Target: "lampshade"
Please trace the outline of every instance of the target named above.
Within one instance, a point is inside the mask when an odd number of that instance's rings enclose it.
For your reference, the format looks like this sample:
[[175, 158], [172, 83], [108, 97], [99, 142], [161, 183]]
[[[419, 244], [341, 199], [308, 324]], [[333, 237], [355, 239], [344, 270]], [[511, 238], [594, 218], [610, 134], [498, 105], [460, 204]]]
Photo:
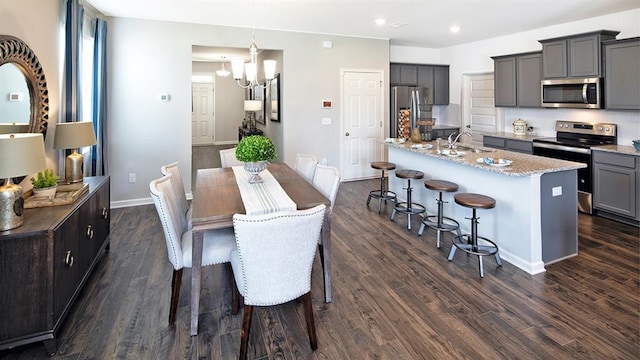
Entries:
[[0, 134], [6, 134], [25, 133], [29, 132], [29, 124], [27, 123], [0, 123]]
[[244, 103], [244, 111], [258, 111], [262, 110], [262, 101], [258, 100], [245, 100]]
[[0, 179], [4, 179], [32, 174], [36, 173], [45, 169], [46, 165], [43, 135], [34, 133], [20, 133], [18, 134], [4, 134], [0, 135]]
[[97, 143], [92, 122], [70, 122], [66, 123], [57, 123], [55, 128], [54, 149], [76, 149], [80, 147], [95, 145]]

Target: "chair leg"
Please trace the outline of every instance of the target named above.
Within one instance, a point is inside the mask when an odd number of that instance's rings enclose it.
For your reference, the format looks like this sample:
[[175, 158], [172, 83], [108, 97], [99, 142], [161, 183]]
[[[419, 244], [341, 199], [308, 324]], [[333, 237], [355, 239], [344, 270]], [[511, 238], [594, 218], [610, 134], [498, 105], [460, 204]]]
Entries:
[[177, 309], [180, 292], [181, 282], [182, 277], [183, 269], [175, 270], [174, 268], [172, 279], [170, 304], [169, 315], [169, 324], [175, 323]]
[[237, 315], [239, 310], [239, 291], [238, 291], [234, 276], [230, 263], [228, 263], [230, 270], [230, 278], [232, 290], [232, 302], [231, 311], [232, 315]]
[[311, 348], [314, 352], [317, 348], [317, 338], [315, 330], [314, 316], [313, 312], [312, 303], [312, 297], [310, 292], [302, 296], [303, 297], [305, 316], [307, 325], [307, 329]]
[[246, 360], [247, 358], [248, 339], [250, 330], [253, 306], [244, 304], [243, 319], [241, 333], [241, 342], [240, 347], [239, 360]]

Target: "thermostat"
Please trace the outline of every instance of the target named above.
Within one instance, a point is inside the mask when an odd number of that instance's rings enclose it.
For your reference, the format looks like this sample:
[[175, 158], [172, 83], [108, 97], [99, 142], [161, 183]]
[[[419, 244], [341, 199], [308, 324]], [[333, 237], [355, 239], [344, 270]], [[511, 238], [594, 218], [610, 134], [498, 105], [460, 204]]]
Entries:
[[164, 102], [168, 102], [170, 99], [170, 95], [168, 94], [160, 94], [160, 101]]
[[20, 92], [14, 92], [9, 94], [9, 101], [14, 102], [21, 102], [23, 99], [23, 94]]

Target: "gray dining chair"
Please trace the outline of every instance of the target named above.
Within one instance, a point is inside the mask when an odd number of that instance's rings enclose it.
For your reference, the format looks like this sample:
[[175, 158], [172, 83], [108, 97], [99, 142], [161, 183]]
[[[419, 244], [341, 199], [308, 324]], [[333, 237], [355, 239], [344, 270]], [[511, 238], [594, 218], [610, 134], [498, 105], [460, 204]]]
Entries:
[[297, 153], [296, 158], [294, 165], [294, 170], [301, 176], [310, 183], [313, 181], [313, 178], [318, 161], [316, 157], [312, 155]]
[[219, 151], [221, 163], [221, 167], [225, 168], [227, 167], [238, 166], [242, 166], [245, 164], [244, 163], [236, 159], [235, 152], [235, 148], [225, 149]]
[[[263, 215], [254, 215], [234, 214], [233, 221], [236, 237], [236, 248], [231, 253], [231, 263], [235, 280], [234, 292], [238, 291], [244, 301], [239, 359], [246, 359], [251, 320], [254, 306], [270, 306], [283, 304], [301, 297], [303, 304], [311, 350], [317, 350], [317, 343], [311, 294], [311, 275], [316, 246], [323, 222], [326, 205], [319, 205], [311, 209], [279, 212]], [[237, 306], [232, 306], [232, 310]]]
[[[181, 284], [183, 269], [192, 267], [192, 232], [183, 215], [179, 203], [179, 199], [171, 182], [173, 175], [169, 174], [150, 182], [149, 187], [152, 198], [162, 225], [167, 248], [168, 258], [174, 269], [172, 278], [169, 317], [169, 325], [175, 322]], [[235, 238], [233, 228], [204, 231], [202, 262], [202, 266], [211, 265], [230, 262], [232, 249], [235, 249]], [[238, 303], [233, 292], [232, 304]]]

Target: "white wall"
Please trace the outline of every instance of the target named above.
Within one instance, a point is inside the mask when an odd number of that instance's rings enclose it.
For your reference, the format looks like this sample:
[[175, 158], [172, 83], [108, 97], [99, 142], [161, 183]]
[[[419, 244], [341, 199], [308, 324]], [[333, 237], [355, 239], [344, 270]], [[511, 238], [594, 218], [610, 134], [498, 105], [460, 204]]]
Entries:
[[[0, 4], [0, 34], [9, 35], [19, 38], [27, 44], [37, 56], [45, 75], [49, 98], [49, 122], [47, 134], [45, 138], [45, 148], [47, 156], [47, 167], [57, 171], [57, 151], [53, 150], [53, 138], [55, 130], [55, 124], [58, 120], [59, 114], [61, 75], [61, 60], [59, 54], [59, 30], [60, 12], [58, 0], [22, 0], [18, 3], [13, 1], [2, 0]], [[26, 179], [23, 184], [30, 183]]]
[[[463, 74], [493, 72], [492, 56], [542, 50], [539, 40], [605, 29], [620, 31], [618, 39], [640, 36], [640, 9], [632, 10], [570, 23], [499, 37], [477, 42], [441, 49], [438, 55], [431, 58], [436, 64], [450, 64], [450, 105], [439, 108], [437, 115], [439, 123], [453, 124], [457, 125], [461, 124], [461, 90]], [[555, 120], [606, 122], [618, 124], [619, 134], [618, 144], [632, 145], [630, 140], [640, 138], [640, 113], [636, 111], [581, 110], [552, 109], [498, 108], [499, 121], [505, 126], [500, 131], [512, 132], [512, 121], [521, 117], [540, 134], [544, 136], [555, 136]], [[416, 48], [415, 52], [409, 50], [405, 47], [390, 47], [390, 58], [395, 62], [417, 62], [414, 53], [430, 54], [431, 52]]]
[[[247, 29], [118, 18], [109, 18], [109, 152], [112, 189], [111, 196], [116, 206], [146, 202], [149, 197], [148, 182], [159, 176], [160, 165], [179, 160], [185, 180], [185, 186], [190, 192], [191, 156], [191, 87], [190, 82], [192, 70], [191, 45], [247, 48], [251, 38], [251, 29]], [[282, 126], [282, 148], [277, 149], [284, 161], [292, 164], [297, 152], [316, 154], [320, 158], [326, 157], [330, 165], [339, 165], [340, 131], [340, 69], [368, 69], [383, 70], [388, 84], [389, 53], [387, 41], [355, 38], [256, 30], [256, 41], [261, 49], [282, 50], [281, 93], [282, 123], [266, 123], [269, 130]], [[322, 110], [320, 104], [323, 99], [331, 99], [335, 106], [330, 110]], [[171, 94], [171, 102], [161, 102], [157, 99], [160, 93]], [[321, 117], [333, 117], [332, 126], [321, 126]], [[128, 173], [137, 173], [137, 183], [128, 184]], [[322, 48], [323, 40], [332, 40], [334, 45], [332, 49]], [[384, 106], [389, 106], [387, 94]]]

